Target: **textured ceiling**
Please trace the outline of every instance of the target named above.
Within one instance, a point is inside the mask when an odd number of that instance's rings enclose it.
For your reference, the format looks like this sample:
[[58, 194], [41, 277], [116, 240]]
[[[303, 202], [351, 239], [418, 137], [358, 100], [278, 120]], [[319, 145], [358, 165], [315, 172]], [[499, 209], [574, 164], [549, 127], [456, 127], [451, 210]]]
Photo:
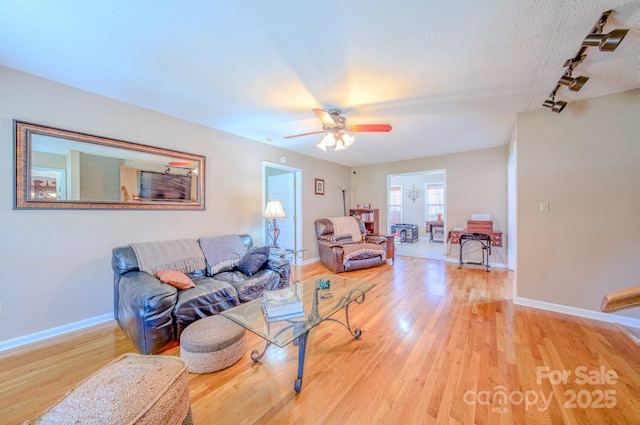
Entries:
[[[172, 1], [1, 0], [0, 5], [0, 64], [92, 92], [224, 131], [341, 164], [354, 166], [498, 146], [507, 144], [518, 112], [540, 107], [564, 71], [563, 62], [576, 54], [582, 41], [605, 10], [615, 9], [603, 31], [629, 27], [630, 32], [615, 52], [599, 52], [594, 46], [587, 49], [588, 56], [574, 74], [591, 77], [579, 93], [560, 88], [558, 97], [569, 102], [640, 87], [640, 1], [586, 0], [489, 0], [321, 1]], [[283, 136], [320, 130], [321, 124], [311, 109], [341, 107], [350, 124], [389, 123], [394, 127], [390, 133], [359, 133], [348, 150], [324, 152], [315, 147], [322, 135], [283, 140]], [[571, 104], [555, 119], [563, 119]]]

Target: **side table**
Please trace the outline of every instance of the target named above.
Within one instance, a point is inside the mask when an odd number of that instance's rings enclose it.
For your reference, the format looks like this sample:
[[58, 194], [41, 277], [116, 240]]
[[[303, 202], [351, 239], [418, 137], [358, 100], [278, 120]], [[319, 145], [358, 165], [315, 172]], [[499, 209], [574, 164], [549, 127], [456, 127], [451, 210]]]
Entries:
[[270, 254], [278, 257], [282, 259], [288, 259], [287, 256], [291, 256], [290, 257], [292, 261], [295, 257], [302, 258], [303, 253], [309, 249], [304, 248], [295, 250], [286, 248], [273, 248], [270, 250]]
[[[304, 252], [309, 249], [304, 248], [295, 250], [286, 248], [272, 248], [270, 251], [270, 255], [289, 262], [292, 265], [297, 265], [296, 258], [302, 258]], [[292, 284], [295, 283], [293, 273], [290, 273], [290, 280]]]
[[394, 260], [395, 250], [395, 235], [391, 234], [392, 235], [379, 235], [377, 236], [382, 236], [386, 238], [387, 242], [386, 243], [386, 250], [387, 260], [391, 260], [391, 264], [393, 264]]

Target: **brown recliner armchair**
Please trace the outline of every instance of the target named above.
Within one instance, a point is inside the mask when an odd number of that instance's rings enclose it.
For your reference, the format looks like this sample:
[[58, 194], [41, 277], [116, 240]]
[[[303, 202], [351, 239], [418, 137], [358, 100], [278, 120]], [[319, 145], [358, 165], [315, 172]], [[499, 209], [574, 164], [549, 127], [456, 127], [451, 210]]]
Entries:
[[386, 263], [386, 237], [375, 235], [366, 235], [365, 225], [358, 217], [348, 217], [355, 220], [360, 231], [360, 240], [356, 240], [348, 234], [334, 234], [334, 222], [328, 218], [319, 219], [315, 221], [315, 227], [320, 261], [328, 268], [335, 273], [350, 271], [379, 266]]

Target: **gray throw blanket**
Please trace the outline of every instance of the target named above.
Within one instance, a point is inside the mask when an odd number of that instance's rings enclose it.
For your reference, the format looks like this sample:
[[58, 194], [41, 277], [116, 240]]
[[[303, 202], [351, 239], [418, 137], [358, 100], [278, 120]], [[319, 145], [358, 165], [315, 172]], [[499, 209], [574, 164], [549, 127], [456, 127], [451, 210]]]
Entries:
[[200, 239], [200, 246], [206, 258], [208, 274], [213, 275], [219, 272], [232, 270], [240, 261], [247, 251], [247, 247], [242, 240], [239, 235], [227, 235]]
[[183, 240], [137, 243], [131, 244], [138, 261], [139, 269], [153, 275], [162, 270], [176, 270], [185, 273], [190, 273], [207, 268], [204, 255], [197, 241], [193, 239], [183, 239]]
[[386, 252], [382, 246], [378, 244], [370, 243], [361, 243], [359, 244], [347, 244], [343, 245], [343, 250], [344, 254], [343, 259], [343, 265], [345, 265], [352, 259], [361, 259], [372, 258], [378, 256], [380, 256], [383, 262], [386, 261]]

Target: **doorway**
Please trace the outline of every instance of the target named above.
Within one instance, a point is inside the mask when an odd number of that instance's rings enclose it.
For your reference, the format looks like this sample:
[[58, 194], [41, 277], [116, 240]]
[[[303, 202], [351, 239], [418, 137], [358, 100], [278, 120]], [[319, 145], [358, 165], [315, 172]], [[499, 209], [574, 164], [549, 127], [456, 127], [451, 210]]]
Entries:
[[[389, 231], [400, 229], [418, 227], [418, 238], [405, 239], [404, 244], [399, 237], [395, 241], [395, 255], [401, 255], [440, 260], [444, 261], [447, 253], [446, 232], [447, 209], [446, 184], [446, 169], [388, 175], [387, 180]], [[441, 227], [434, 228], [438, 233], [432, 233], [426, 222], [433, 222], [439, 219], [443, 222]]]
[[[267, 202], [272, 199], [276, 199], [280, 201], [286, 216], [285, 218], [276, 219], [280, 231], [277, 242], [280, 247], [296, 250], [302, 246], [302, 239], [301, 222], [297, 217], [302, 217], [301, 212], [301, 173], [300, 169], [295, 168], [273, 163], [263, 162], [263, 208], [266, 207]], [[268, 245], [270, 242], [268, 231], [268, 221], [264, 218], [263, 227], [263, 245]], [[295, 266], [302, 260], [294, 255]]]

